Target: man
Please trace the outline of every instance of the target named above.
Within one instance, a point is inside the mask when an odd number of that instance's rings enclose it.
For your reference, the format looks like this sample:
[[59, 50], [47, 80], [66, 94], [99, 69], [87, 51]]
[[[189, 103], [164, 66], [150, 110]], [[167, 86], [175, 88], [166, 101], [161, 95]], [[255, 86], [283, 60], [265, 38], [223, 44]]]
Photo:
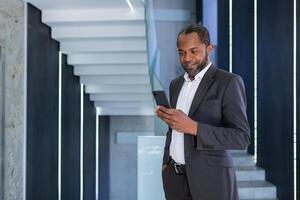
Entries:
[[238, 195], [235, 174], [232, 159], [228, 151], [230, 149], [245, 149], [250, 142], [249, 129], [246, 113], [246, 99], [243, 82], [240, 76], [221, 70], [213, 66], [210, 60], [210, 55], [213, 49], [210, 39], [208, 30], [203, 25], [189, 25], [178, 34], [177, 41], [180, 62], [186, 73], [173, 80], [170, 85], [170, 109], [160, 106], [156, 109], [157, 116], [169, 125], [166, 141], [163, 160], [163, 170], [162, 175], [166, 200], [238, 200]]

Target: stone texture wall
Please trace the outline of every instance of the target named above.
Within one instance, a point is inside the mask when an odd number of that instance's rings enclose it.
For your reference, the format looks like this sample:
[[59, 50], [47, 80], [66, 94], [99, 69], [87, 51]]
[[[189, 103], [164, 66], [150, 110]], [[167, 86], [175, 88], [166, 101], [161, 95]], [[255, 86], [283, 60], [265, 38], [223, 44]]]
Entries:
[[3, 111], [1, 114], [4, 118], [4, 125], [3, 129], [0, 145], [2, 156], [1, 186], [3, 191], [1, 193], [0, 199], [9, 200], [19, 200], [23, 199], [24, 165], [24, 2], [17, 0], [0, 0], [0, 43], [4, 46], [1, 53], [4, 53], [4, 66], [2, 66], [2, 75], [3, 79], [0, 83], [3, 91], [2, 96]]

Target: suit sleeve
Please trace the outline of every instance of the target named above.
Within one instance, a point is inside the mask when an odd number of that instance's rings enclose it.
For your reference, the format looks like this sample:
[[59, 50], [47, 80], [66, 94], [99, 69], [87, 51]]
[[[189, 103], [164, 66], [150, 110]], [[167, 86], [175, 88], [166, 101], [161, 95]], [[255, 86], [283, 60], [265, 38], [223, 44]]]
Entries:
[[214, 150], [241, 149], [245, 149], [249, 145], [250, 141], [250, 130], [247, 118], [246, 111], [246, 98], [244, 84], [242, 78], [238, 76], [234, 76], [228, 83], [222, 98], [222, 109], [221, 107], [223, 125], [222, 127], [218, 127], [204, 123], [198, 122], [197, 133], [197, 139], [196, 148], [199, 150]]

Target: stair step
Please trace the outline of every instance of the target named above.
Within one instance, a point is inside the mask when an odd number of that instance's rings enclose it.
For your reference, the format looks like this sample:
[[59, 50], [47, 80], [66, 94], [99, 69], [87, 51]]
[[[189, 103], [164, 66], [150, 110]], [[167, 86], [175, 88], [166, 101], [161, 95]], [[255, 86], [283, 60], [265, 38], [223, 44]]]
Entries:
[[60, 45], [61, 51], [71, 53], [92, 52], [118, 52], [127, 51], [125, 52], [134, 51], [143, 51], [143, 52], [147, 51], [147, 43], [146, 38], [140, 37], [138, 38], [112, 38], [114, 39], [108, 38], [89, 38], [70, 40], [61, 40]]
[[245, 150], [230, 150], [228, 151], [232, 154], [239, 153], [247, 153], [247, 149], [243, 149]]
[[151, 93], [151, 85], [144, 84], [136, 85], [130, 84], [132, 85], [127, 84], [123, 84], [115, 85], [117, 84], [112, 85], [104, 84], [100, 84], [96, 85], [86, 85], [85, 92], [89, 94], [106, 93], [111, 93], [116, 94], [116, 93], [120, 94], [129, 93], [141, 94], [142, 93]]
[[[265, 198], [261, 199], [255, 199], [258, 200], [277, 200], [279, 199], [271, 198]], [[254, 200], [252, 199], [241, 199], [244, 200]]]
[[99, 65], [106, 64], [138, 64], [147, 65], [147, 53], [141, 52], [119, 52], [115, 53], [109, 52], [103, 52], [101, 53], [83, 53], [69, 54], [67, 60], [69, 65], [86, 65], [90, 64], [92, 65], [96, 65], [101, 64]]
[[276, 187], [272, 184], [268, 182], [264, 181], [239, 181], [238, 184], [238, 190], [240, 199], [265, 199], [272, 199], [272, 198], [276, 199]]
[[118, 25], [104, 24], [102, 25], [87, 25], [83, 26], [79, 25], [65, 26], [54, 26], [53, 25], [51, 34], [53, 39], [59, 40], [61, 39], [62, 41], [67, 39], [94, 38], [113, 38], [128, 37], [132, 38], [137, 37], [145, 37], [146, 35], [146, 29], [145, 24], [122, 24]]
[[146, 64], [142, 65], [132, 64], [127, 64], [111, 65], [107, 64], [109, 65], [75, 65], [74, 68], [74, 74], [78, 76], [83, 75], [128, 75], [132, 74], [141, 75], [149, 74], [149, 70], [147, 65]]
[[120, 108], [132, 108], [149, 107], [154, 107], [153, 102], [154, 101], [126, 101], [122, 102], [104, 101], [95, 101], [95, 103], [94, 103], [96, 107], [103, 107]]
[[237, 181], [246, 181], [265, 180], [265, 171], [262, 169], [258, 167], [254, 166], [239, 166], [235, 168], [237, 179]]
[[[153, 100], [153, 98], [152, 94], [147, 93], [141, 94], [132, 93], [122, 94], [111, 94], [104, 93], [106, 94], [100, 93], [102, 94], [90, 94], [90, 100], [93, 101], [112, 101], [116, 102], [125, 101], [149, 101]], [[154, 110], [153, 107], [152, 109]]]
[[121, 85], [119, 84], [128, 85], [150, 85], [150, 79], [149, 75], [83, 75], [81, 76], [80, 77], [80, 83], [87, 85], [89, 84], [92, 85], [97, 85], [97, 84], [101, 85], [105, 84], [114, 85]]
[[252, 157], [254, 156], [249, 154], [246, 152], [235, 152], [230, 154], [234, 157], [240, 157], [245, 156]]
[[105, 107], [98, 107], [99, 115], [117, 115], [115, 116], [124, 115], [139, 115], [152, 116], [154, 115], [154, 111], [153, 106], [149, 107], [145, 107], [127, 108], [123, 108]]
[[59, 9], [43, 10], [42, 15], [42, 21], [47, 24], [51, 26], [56, 26], [78, 24], [82, 24], [100, 22], [106, 22], [111, 23], [116, 21], [119, 22], [138, 21], [136, 22], [144, 21], [145, 16], [145, 12], [144, 8], [135, 8], [135, 13], [128, 12], [128, 10], [125, 6], [125, 8], [110, 8], [112, 9], [105, 8], [83, 9]]
[[255, 166], [255, 162], [254, 161], [253, 156], [247, 155], [249, 154], [242, 153], [240, 154], [236, 154], [232, 156], [233, 158], [234, 166]]

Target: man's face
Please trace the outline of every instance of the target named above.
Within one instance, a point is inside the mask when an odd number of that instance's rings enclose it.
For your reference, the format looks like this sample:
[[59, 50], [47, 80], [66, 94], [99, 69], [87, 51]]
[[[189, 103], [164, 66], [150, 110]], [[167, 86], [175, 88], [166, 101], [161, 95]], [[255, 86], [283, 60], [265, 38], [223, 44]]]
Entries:
[[200, 41], [198, 36], [196, 32], [184, 35], [180, 35], [178, 39], [178, 46], [179, 58], [182, 65], [184, 69], [188, 74], [192, 78], [207, 65], [209, 55], [211, 54], [212, 49], [212, 45], [207, 46]]

